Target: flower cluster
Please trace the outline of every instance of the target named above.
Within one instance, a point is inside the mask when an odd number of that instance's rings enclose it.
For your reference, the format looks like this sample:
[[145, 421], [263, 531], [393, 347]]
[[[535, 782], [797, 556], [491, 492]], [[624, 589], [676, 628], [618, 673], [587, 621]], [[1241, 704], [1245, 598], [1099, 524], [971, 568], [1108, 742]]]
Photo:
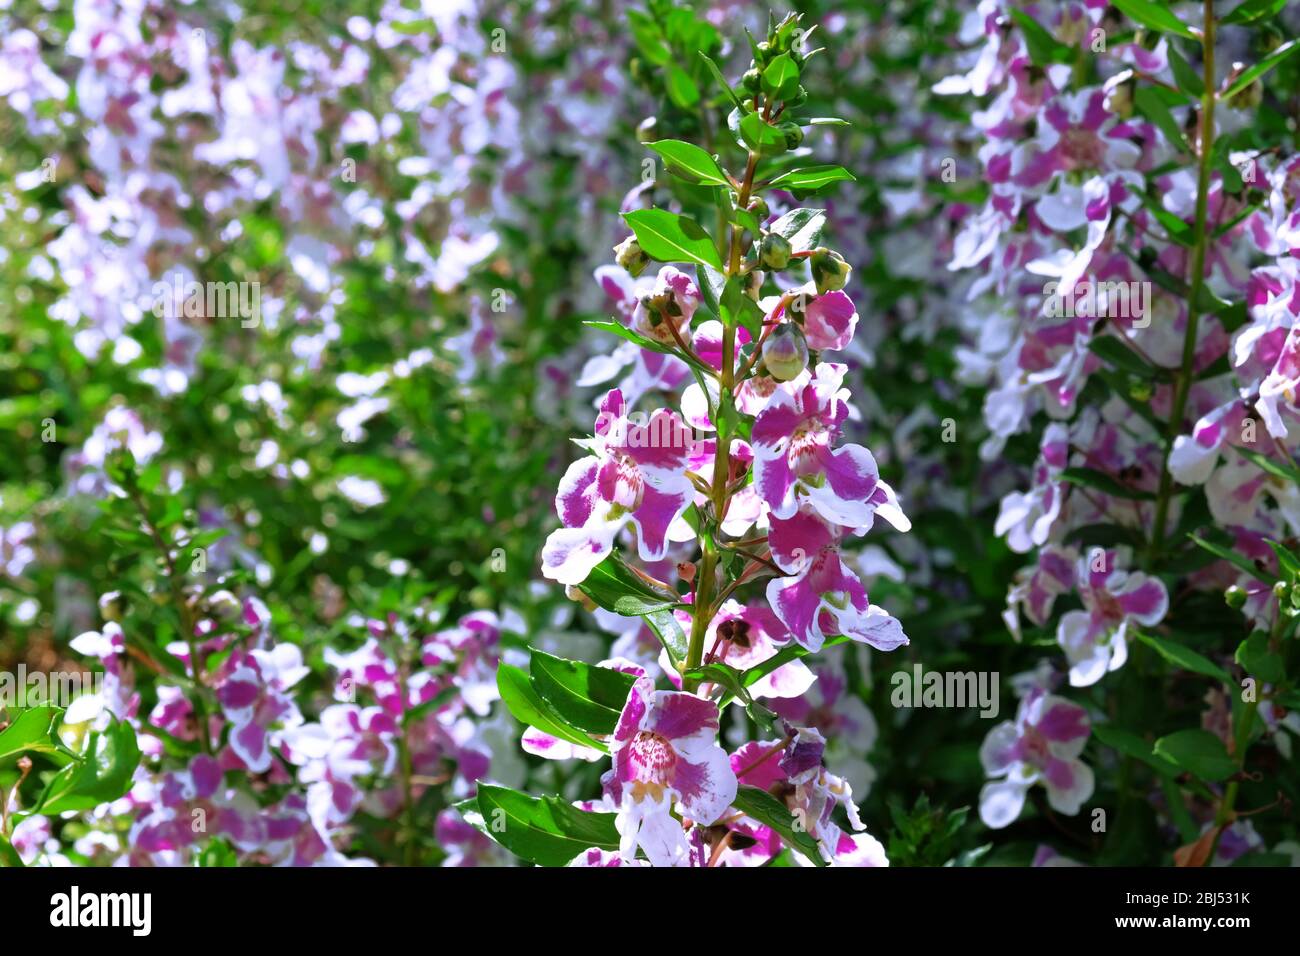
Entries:
[[[1019, 641], [1022, 620], [1057, 637], [1072, 688], [1097, 685], [1141, 653], [1228, 682], [1227, 670], [1184, 645], [1208, 599], [1229, 588], [1229, 602], [1276, 643], [1290, 626], [1278, 561], [1294, 525], [1294, 484], [1278, 478], [1294, 471], [1286, 418], [1295, 380], [1288, 342], [1295, 315], [1293, 161], [1274, 164], [1249, 129], [1259, 89], [1239, 64], [1224, 74], [1214, 12], [1194, 28], [1151, 21], [1144, 10], [1124, 8], [1147, 33], [1134, 36], [1105, 4], [1039, 3], [1032, 18], [999, 0], [984, 0], [964, 23], [968, 62], [934, 87], [942, 95], [974, 94], [985, 104], [973, 114], [986, 201], [967, 211], [948, 268], [980, 271], [968, 294], [987, 326], [970, 350], [987, 374], [985, 459], [993, 462], [1033, 437], [1034, 461], [1023, 473], [1027, 483], [1003, 496], [995, 528], [1013, 551], [1033, 557], [1010, 588], [1006, 620]], [[1023, 698], [1018, 719], [990, 732], [982, 754], [987, 773], [1003, 780], [986, 785], [980, 808], [988, 826], [1004, 827], [1018, 818], [1028, 786], [1042, 782], [1054, 810], [1073, 815], [1093, 792], [1093, 773], [1077, 761], [1089, 727], [1086, 712], [1039, 689]], [[1223, 752], [1226, 763], [1244, 761], [1255, 712], [1259, 661], [1237, 652], [1246, 686]], [[1218, 822], [1230, 819], [1235, 790], [1222, 796]], [[1178, 760], [1177, 734], [1155, 743]], [[1205, 800], [1205, 790], [1178, 799]]]
[[[568, 467], [555, 500], [560, 525], [543, 548], [542, 571], [580, 599], [644, 621], [664, 646], [656, 666], [675, 689], [656, 690], [653, 674], [640, 664], [613, 726], [568, 730], [600, 748], [572, 747], [532, 726], [525, 746], [541, 756], [597, 758], [607, 748], [614, 766], [603, 777], [605, 801], [614, 811], [622, 862], [633, 863], [640, 852], [652, 865], [719, 865], [764, 863], [782, 850], [782, 833], [800, 855], [819, 863], [884, 863], [879, 843], [842, 831], [832, 818], [835, 807], [845, 806], [852, 830], [863, 830], [849, 784], [824, 767], [825, 738], [814, 728], [782, 722], [755, 698], [799, 699], [818, 678], [785, 650], [818, 653], [830, 639], [848, 639], [886, 652], [908, 643], [899, 621], [870, 600], [841, 543], [872, 530], [877, 514], [901, 532], [911, 526], [869, 450], [842, 437], [855, 412], [844, 382], [847, 366], [830, 357], [849, 348], [861, 318], [845, 288], [852, 268], [821, 241], [825, 212], [791, 206], [778, 214], [760, 194], [765, 181], [787, 181], [798, 192], [852, 177], [840, 167], [798, 168], [779, 177], [766, 161], [799, 145], [803, 124], [792, 118], [805, 95], [799, 75], [813, 55], [795, 16], [771, 24], [736, 97], [737, 143], [747, 155], [744, 176], [730, 177], [710, 153], [681, 140], [651, 142], [674, 180], [709, 185], [731, 211], [720, 234], [712, 237], [687, 215], [649, 204], [660, 188], [671, 195], [671, 181], [643, 191], [624, 217], [633, 232], [617, 249], [617, 264], [596, 270], [616, 320], [607, 327], [621, 338], [613, 356], [588, 360], [581, 384], [595, 384], [634, 366], [622, 383], [599, 400], [594, 437], [578, 442], [591, 453]], [[725, 716], [724, 697], [784, 735], [778, 742], [743, 741], [730, 757], [717, 741]], [[569, 701], [537, 673], [535, 689], [553, 705], [548, 720], [564, 728]], [[633, 410], [653, 392], [680, 393], [680, 411], [660, 406]], [[733, 598], [766, 577], [765, 601]], [[653, 259], [692, 267], [664, 264], [654, 278], [642, 274]], [[645, 594], [659, 595], [659, 614], [645, 613]], [[775, 805], [786, 819], [768, 820], [760, 809]], [[589, 688], [609, 680], [584, 668]], [[789, 661], [772, 669], [778, 652]]]

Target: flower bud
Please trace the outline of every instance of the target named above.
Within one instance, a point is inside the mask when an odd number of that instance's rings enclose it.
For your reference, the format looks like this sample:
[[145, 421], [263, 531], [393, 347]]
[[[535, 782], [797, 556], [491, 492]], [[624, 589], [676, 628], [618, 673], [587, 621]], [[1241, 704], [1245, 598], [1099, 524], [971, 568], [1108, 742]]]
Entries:
[[1228, 104], [1231, 108], [1241, 110], [1254, 109], [1260, 106], [1263, 98], [1263, 84], [1257, 78], [1240, 91], [1227, 100]]
[[803, 129], [799, 124], [790, 120], [786, 120], [778, 125], [778, 129], [784, 134], [786, 147], [789, 151], [797, 148], [802, 144], [804, 137]]
[[98, 605], [101, 615], [106, 622], [120, 622], [123, 614], [123, 604], [120, 591], [112, 591], [104, 594], [98, 599]]
[[788, 266], [792, 252], [791, 243], [783, 236], [774, 232], [770, 232], [763, 237], [760, 247], [759, 260], [763, 268], [772, 271], [778, 271], [784, 269]]
[[1150, 381], [1134, 375], [1128, 380], [1128, 392], [1130, 397], [1136, 401], [1145, 403], [1151, 400], [1153, 393], [1152, 383]]
[[587, 610], [593, 612], [598, 608], [595, 602], [584, 592], [575, 586], [570, 585], [565, 588], [565, 596], [570, 600], [580, 604]]
[[842, 289], [847, 281], [852, 269], [839, 254], [825, 247], [817, 247], [810, 256], [810, 270], [819, 295]]
[[742, 78], [742, 84], [747, 91], [755, 94], [761, 89], [761, 72], [757, 69], [751, 69], [746, 71]]
[[746, 295], [756, 302], [760, 301], [761, 295], [761, 289], [764, 279], [764, 274], [762, 270], [756, 269], [752, 269], [742, 275], [743, 290]]
[[649, 116], [642, 120], [636, 130], [636, 137], [638, 141], [643, 144], [654, 142], [658, 140], [659, 136], [657, 130], [657, 118], [654, 116]]
[[1120, 83], [1110, 90], [1106, 97], [1105, 104], [1107, 109], [1124, 119], [1130, 118], [1134, 112], [1134, 92], [1135, 82], [1130, 80]]
[[750, 201], [747, 207], [748, 211], [750, 212], [762, 222], [767, 219], [770, 214], [770, 210], [766, 201], [761, 197], [755, 196]]
[[1285, 599], [1288, 595], [1289, 587], [1285, 581], [1277, 581], [1272, 590], [1275, 597], [1277, 597], [1280, 601]]
[[231, 592], [223, 589], [215, 592], [207, 597], [206, 602], [209, 613], [216, 617], [223, 619], [232, 619], [241, 613], [242, 605], [238, 598]]
[[792, 323], [782, 323], [768, 337], [763, 346], [762, 355], [764, 365], [771, 376], [778, 381], [789, 381], [795, 378], [805, 369], [808, 359], [808, 349], [803, 334]]
[[643, 272], [650, 261], [649, 257], [643, 252], [634, 234], [627, 238], [614, 248], [616, 264], [623, 268], [633, 277], [637, 277]]
[[1226, 589], [1224, 593], [1224, 600], [1228, 607], [1238, 610], [1242, 608], [1245, 604], [1248, 596], [1246, 590], [1237, 585], [1233, 585]]

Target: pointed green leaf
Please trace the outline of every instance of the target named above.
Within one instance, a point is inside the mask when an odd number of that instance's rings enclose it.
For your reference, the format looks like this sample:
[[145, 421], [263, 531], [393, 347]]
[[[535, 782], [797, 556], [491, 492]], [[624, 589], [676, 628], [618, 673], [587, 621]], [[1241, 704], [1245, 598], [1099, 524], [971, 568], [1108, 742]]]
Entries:
[[662, 140], [648, 145], [663, 158], [670, 173], [688, 182], [712, 185], [729, 185], [729, 180], [715, 158], [703, 149], [690, 143], [677, 140]]
[[1144, 643], [1154, 648], [1166, 660], [1180, 668], [1207, 676], [1226, 683], [1231, 683], [1231, 677], [1224, 669], [1199, 653], [1183, 645], [1142, 633], [1137, 636]]
[[604, 735], [612, 734], [635, 680], [633, 676], [614, 669], [556, 657], [533, 648], [531, 652], [530, 675], [535, 688], [555, 713], [571, 725], [589, 733]]
[[1300, 49], [1300, 40], [1292, 40], [1280, 46], [1265, 58], [1243, 72], [1222, 95], [1222, 99], [1229, 99], [1243, 90], [1257, 79], [1262, 77]]
[[779, 176], [769, 184], [773, 188], [785, 189], [800, 194], [815, 192], [836, 181], [855, 181], [855, 177], [849, 171], [838, 165], [821, 165], [792, 170]]
[[478, 820], [466, 819], [499, 844], [526, 861], [549, 867], [564, 866], [585, 850], [597, 848], [613, 851], [619, 848], [620, 838], [614, 823], [615, 814], [581, 811], [552, 796], [537, 798], [508, 788], [480, 783], [476, 800], [480, 816]]
[[500, 663], [497, 672], [497, 684], [502, 700], [512, 715], [523, 724], [534, 727], [542, 732], [574, 744], [608, 752], [606, 746], [567, 724], [540, 695], [525, 671], [513, 665]]
[[808, 821], [802, 821], [781, 801], [767, 792], [756, 787], [741, 784], [738, 788], [736, 797], [733, 801], [733, 806], [744, 814], [774, 830], [786, 843], [816, 865], [821, 866], [827, 865], [820, 852], [817, 842], [807, 830]]
[[34, 810], [45, 815], [52, 815], [71, 810], [86, 810], [117, 799], [131, 789], [133, 775], [141, 757], [134, 728], [114, 718], [104, 730], [91, 732], [81, 761], [66, 766], [50, 779]]
[[1164, 757], [1203, 780], [1211, 782], [1222, 781], [1236, 772], [1237, 765], [1228, 754], [1222, 741], [1211, 732], [1201, 729], [1185, 729], [1158, 739], [1154, 746], [1154, 754]]
[[1167, 8], [1150, 0], [1111, 0], [1112, 5], [1119, 9], [1131, 19], [1143, 25], [1161, 32], [1171, 33], [1189, 39], [1201, 40], [1200, 34], [1193, 31]]
[[824, 210], [809, 208], [798, 208], [786, 213], [772, 223], [769, 230], [784, 237], [790, 242], [793, 252], [805, 252], [820, 245], [826, 219]]
[[721, 270], [723, 266], [712, 238], [692, 219], [660, 209], [647, 209], [624, 214], [624, 218], [633, 231], [642, 250], [651, 258], [664, 262], [690, 262], [708, 266]]

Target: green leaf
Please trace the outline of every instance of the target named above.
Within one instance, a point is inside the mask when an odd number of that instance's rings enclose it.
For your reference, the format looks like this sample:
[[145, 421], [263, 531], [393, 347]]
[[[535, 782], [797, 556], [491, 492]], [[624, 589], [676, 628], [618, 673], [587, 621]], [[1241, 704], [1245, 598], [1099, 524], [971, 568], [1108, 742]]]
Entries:
[[660, 30], [654, 18], [645, 12], [637, 9], [631, 9], [626, 12], [633, 39], [642, 56], [649, 62], [655, 65], [667, 64], [672, 58], [672, 52], [664, 41]]
[[214, 838], [202, 849], [197, 862], [198, 866], [204, 868], [232, 868], [239, 866], [237, 854], [233, 846], [225, 838]]
[[735, 106], [741, 113], [745, 112], [744, 104], [734, 91], [723, 75], [715, 62], [703, 52], [699, 52], [699, 57], [703, 60], [718, 84]]
[[[753, 341], [758, 341], [761, 335], [763, 322], [765, 315], [762, 308], [749, 296], [744, 292], [741, 282], [738, 278], [732, 277], [724, 288], [720, 304], [724, 321], [729, 324], [742, 326], [749, 331]], [[734, 405], [730, 400], [723, 402], [723, 408], [718, 411], [720, 415], [732, 415], [735, 424]], [[736, 435], [733, 429], [724, 432], [724, 437]]]
[[752, 699], [743, 680], [743, 674], [725, 663], [714, 662], [693, 668], [682, 674], [684, 678], [702, 683], [712, 683], [724, 688], [730, 698], [738, 698], [747, 703]]
[[614, 822], [616, 814], [581, 811], [553, 796], [538, 798], [503, 787], [479, 783], [477, 801], [481, 820], [466, 819], [495, 841], [524, 860], [543, 866], [563, 866], [585, 850], [596, 848], [614, 851], [619, 848], [620, 838]]
[[1196, 544], [1220, 558], [1229, 562], [1257, 579], [1270, 585], [1276, 583], [1276, 579], [1271, 576], [1266, 570], [1260, 568], [1244, 556], [1232, 548], [1218, 542], [1193, 534], [1187, 536]]
[[104, 527], [102, 532], [112, 540], [136, 549], [148, 549], [153, 547], [153, 539], [145, 532], [129, 528]]
[[1191, 96], [1198, 99], [1204, 94], [1204, 84], [1201, 76], [1171, 44], [1168, 49], [1168, 55], [1169, 63], [1177, 85], [1179, 89]]
[[1, 832], [0, 835], [0, 867], [22, 868], [25, 866], [21, 858], [9, 841]]
[[1193, 243], [1193, 227], [1178, 216], [1163, 208], [1159, 200], [1139, 191], [1138, 198], [1166, 232], [1170, 240], [1189, 248]]
[[1262, 631], [1255, 631], [1239, 645], [1235, 655], [1236, 662], [1242, 666], [1248, 674], [1266, 683], [1278, 683], [1285, 679], [1285, 667], [1281, 657], [1270, 650], [1268, 634]]
[[530, 673], [535, 688], [556, 714], [571, 725], [589, 733], [604, 735], [612, 734], [635, 680], [633, 676], [620, 671], [556, 657], [533, 648], [531, 652]]
[[820, 243], [826, 220], [825, 211], [811, 208], [798, 208], [786, 213], [773, 222], [769, 231], [779, 234], [790, 242], [793, 252], [803, 252], [817, 247]]
[[1125, 13], [1128, 17], [1145, 26], [1158, 31], [1175, 34], [1188, 39], [1201, 40], [1200, 34], [1194, 32], [1168, 9], [1149, 0], [1111, 0], [1112, 5]]
[[671, 610], [663, 610], [642, 616], [646, 623], [655, 634], [667, 651], [675, 667], [686, 660], [688, 652], [688, 641], [685, 633]]
[[667, 63], [665, 67], [666, 87], [670, 100], [680, 109], [689, 110], [699, 102], [701, 94], [693, 79], [679, 66], [673, 63]]
[[795, 825], [798, 819], [782, 801], [765, 791], [749, 785], [740, 785], [732, 805], [738, 810], [775, 831], [788, 844], [818, 866], [827, 866], [826, 861], [822, 857], [816, 841], [807, 831], [805, 821], [797, 831]]
[[1139, 640], [1152, 647], [1166, 660], [1180, 668], [1207, 676], [1226, 683], [1231, 683], [1231, 677], [1225, 670], [1194, 650], [1182, 645], [1143, 633], [1139, 633]]
[[837, 181], [856, 181], [854, 176], [847, 170], [837, 165], [821, 165], [792, 170], [779, 176], [768, 184], [773, 188], [786, 189], [798, 195], [815, 192]]
[[744, 145], [761, 155], [767, 157], [781, 154], [787, 151], [785, 133], [766, 122], [759, 113], [748, 113], [739, 120], [739, 135]]
[[1022, 10], [1011, 8], [1008, 12], [1021, 28], [1032, 63], [1040, 67], [1058, 63], [1069, 62], [1073, 54], [1070, 48], [1059, 41], [1044, 27]]
[[1228, 754], [1223, 743], [1217, 736], [1203, 729], [1185, 729], [1158, 739], [1153, 748], [1155, 754], [1165, 757], [1200, 779], [1210, 782], [1222, 781], [1237, 771], [1237, 765]]
[[773, 58], [762, 74], [762, 89], [768, 96], [782, 100], [792, 98], [796, 95], [800, 78], [800, 70], [789, 53], [783, 53]]
[[1246, 449], [1239, 446], [1234, 446], [1238, 452], [1262, 470], [1274, 476], [1293, 483], [1300, 483], [1300, 471], [1289, 463], [1280, 462], [1251, 449]]
[[1166, 757], [1155, 753], [1151, 744], [1135, 734], [1112, 724], [1097, 724], [1092, 727], [1093, 736], [1104, 745], [1144, 763], [1166, 776], [1176, 776], [1179, 772], [1178, 766]]
[[1091, 468], [1081, 467], [1071, 467], [1062, 470], [1060, 475], [1061, 480], [1074, 484], [1094, 489], [1115, 497], [1138, 500], [1152, 500], [1156, 497], [1153, 493], [1128, 487], [1106, 473]]
[[525, 671], [514, 665], [499, 663], [497, 673], [497, 685], [503, 701], [512, 715], [523, 724], [532, 726], [542, 732], [580, 746], [589, 747], [608, 752], [607, 747], [598, 741], [593, 740], [579, 730], [569, 726], [540, 695]]
[[62, 742], [57, 733], [63, 714], [63, 709], [50, 706], [29, 707], [17, 713], [6, 729], [0, 732], [0, 760], [27, 752], [72, 755], [71, 751]]
[[1286, 4], [1287, 0], [1246, 0], [1232, 10], [1220, 23], [1225, 24], [1245, 24], [1264, 17], [1274, 16], [1283, 9]]
[[1292, 40], [1280, 46], [1265, 58], [1243, 72], [1222, 95], [1221, 99], [1229, 99], [1276, 67], [1300, 48], [1300, 40]]
[[715, 158], [703, 149], [690, 143], [678, 140], [663, 140], [649, 144], [649, 148], [657, 152], [665, 161], [669, 172], [688, 182], [700, 184], [719, 185], [729, 185], [729, 180]]
[[[1189, 151], [1189, 147], [1181, 127], [1173, 116], [1168, 105], [1157, 88], [1141, 85], [1134, 91], [1134, 104], [1139, 113], [1152, 122], [1165, 136], [1173, 146], [1185, 152]], [[1153, 202], [1145, 193], [1139, 192], [1138, 196], [1157, 217], [1171, 234], [1181, 236], [1184, 231], [1189, 231], [1191, 227], [1166, 210], [1157, 202]]]
[[639, 616], [673, 608], [681, 605], [680, 596], [672, 592], [659, 590], [634, 572], [615, 551], [598, 565], [578, 587], [599, 606], [625, 616]]
[[205, 548], [227, 536], [230, 530], [226, 528], [215, 528], [202, 531], [194, 535], [188, 542], [186, 546], [189, 548]]
[[665, 262], [692, 262], [722, 270], [723, 266], [712, 238], [692, 219], [659, 209], [647, 209], [624, 214], [624, 218], [633, 231], [642, 250], [653, 259]]
[[714, 318], [721, 318], [720, 298], [726, 286], [727, 278], [724, 273], [710, 267], [696, 265], [696, 285], [700, 291], [703, 303]]
[[597, 330], [616, 335], [645, 349], [665, 354], [675, 354], [675, 351], [667, 346], [617, 322], [604, 320], [587, 320], [582, 323]]
[[91, 732], [81, 760], [63, 768], [51, 778], [33, 811], [49, 816], [70, 810], [86, 810], [117, 799], [130, 790], [134, 772], [139, 763], [141, 754], [134, 729], [128, 724], [112, 718], [105, 730]]
[[1089, 350], [1116, 368], [1148, 380], [1166, 377], [1165, 372], [1151, 365], [1117, 336], [1106, 335], [1094, 338], [1089, 344]]
[[1279, 565], [1290, 581], [1294, 581], [1300, 574], [1300, 557], [1279, 542], [1269, 539], [1265, 539], [1267, 543], [1279, 560]]

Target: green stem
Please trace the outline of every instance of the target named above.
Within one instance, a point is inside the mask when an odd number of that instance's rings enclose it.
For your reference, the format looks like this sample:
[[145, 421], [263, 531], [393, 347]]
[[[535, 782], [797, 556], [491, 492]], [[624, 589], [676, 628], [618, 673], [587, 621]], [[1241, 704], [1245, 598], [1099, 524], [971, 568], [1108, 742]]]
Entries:
[[[723, 424], [732, 403], [735, 377], [735, 325], [725, 312], [720, 316], [723, 326], [719, 396], [716, 415], [715, 449], [710, 498], [712, 506], [714, 528], [720, 533], [728, 502], [728, 487], [730, 480], [729, 438]], [[712, 529], [702, 525], [701, 530], [703, 554], [696, 576], [695, 595], [692, 610], [692, 626], [685, 665], [687, 671], [702, 664], [707, 627], [714, 613], [713, 604], [717, 561], [717, 552]], [[749, 151], [745, 175], [738, 194], [737, 206], [744, 209], [750, 200], [758, 158], [757, 152]], [[731, 228], [730, 249], [725, 274], [728, 280], [739, 274], [742, 230], [738, 225]], [[684, 679], [683, 689], [693, 693], [700, 685], [696, 679]]]
[[191, 701], [194, 708], [200, 743], [203, 753], [211, 755], [212, 747], [206, 702], [203, 696], [203, 685], [200, 673], [199, 650], [194, 632], [195, 624], [191, 610], [186, 600], [177, 565], [166, 542], [151, 518], [146, 504], [132, 476], [131, 483], [127, 489], [129, 497], [135, 506], [149, 535], [161, 553], [169, 589], [179, 617], [182, 635], [189, 651], [191, 674], [194, 692]]
[[1204, 284], [1205, 263], [1207, 254], [1207, 217], [1213, 147], [1216, 94], [1215, 83], [1215, 25], [1213, 0], [1204, 0], [1203, 73], [1204, 91], [1201, 104], [1198, 179], [1189, 295], [1182, 361], [1176, 380], [1173, 403], [1169, 421], [1150, 549], [1148, 555], [1149, 562], [1154, 561], [1163, 547], [1173, 484], [1169, 463], [1174, 441], [1181, 432], [1190, 388], [1193, 380], [1200, 305]]
[[[1228, 784], [1216, 813], [1215, 821], [1216, 833], [1213, 845], [1204, 865], [1209, 865], [1213, 859], [1224, 828], [1230, 824], [1235, 817], [1235, 805], [1239, 790], [1239, 782], [1234, 780]], [[1234, 733], [1234, 756], [1237, 762], [1239, 771], [1244, 770], [1246, 754], [1258, 704], [1258, 700], [1252, 700], [1246, 704]]]
[[[703, 554], [696, 576], [695, 594], [692, 609], [692, 626], [686, 661], [686, 670], [698, 667], [702, 664], [707, 627], [711, 619], [710, 606], [713, 599], [712, 589], [715, 575], [717, 554], [711, 537], [702, 530], [703, 540]], [[693, 693], [699, 686], [699, 680], [687, 678], [683, 682], [683, 689]]]

